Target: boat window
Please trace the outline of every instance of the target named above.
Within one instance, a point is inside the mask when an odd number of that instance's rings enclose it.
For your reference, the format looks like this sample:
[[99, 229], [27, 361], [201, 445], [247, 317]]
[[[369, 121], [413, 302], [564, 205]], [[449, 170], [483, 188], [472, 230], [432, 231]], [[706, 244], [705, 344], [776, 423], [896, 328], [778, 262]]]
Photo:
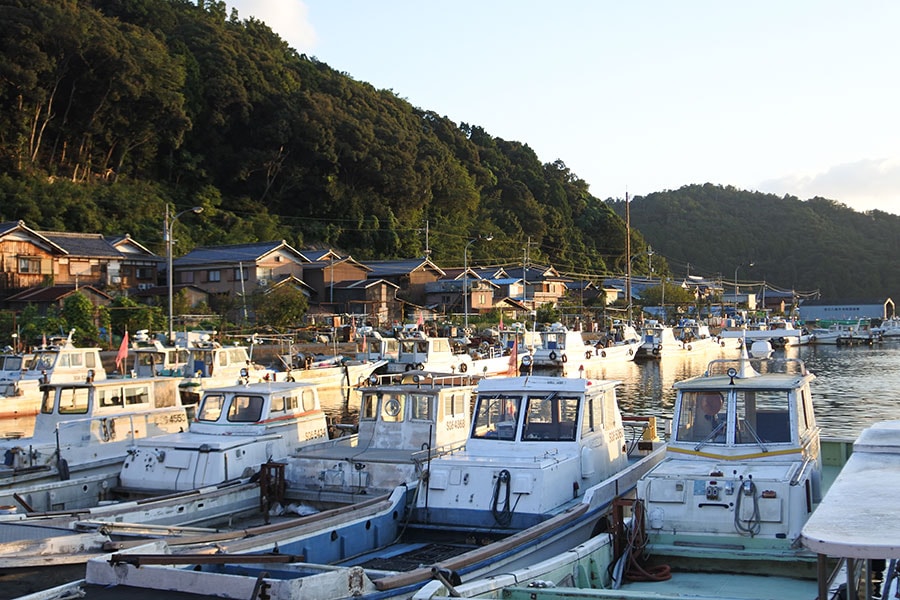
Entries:
[[125, 405], [145, 404], [149, 403], [149, 388], [145, 385], [141, 386], [127, 387], [124, 388]]
[[88, 410], [89, 394], [89, 390], [84, 388], [68, 388], [60, 391], [60, 395], [59, 414], [86, 414]]
[[452, 393], [444, 396], [444, 417], [451, 417], [464, 414], [464, 402], [468, 402], [467, 395]]
[[22, 357], [16, 356], [10, 356], [5, 358], [4, 365], [4, 370], [9, 371], [21, 371], [22, 367]]
[[263, 405], [263, 398], [259, 396], [255, 396], [235, 395], [232, 400], [227, 417], [228, 421], [233, 422], [256, 422], [261, 418]]
[[213, 422], [218, 420], [221, 415], [224, 404], [224, 395], [220, 394], [206, 394], [203, 399], [196, 418], [200, 421]]
[[477, 401], [476, 415], [472, 437], [478, 439], [515, 440], [520, 401], [520, 396], [500, 395], [480, 395]]
[[784, 390], [757, 390], [755, 391], [739, 391], [736, 395], [737, 422], [736, 435], [736, 444], [780, 443], [791, 441], [790, 413], [789, 407], [790, 393]]
[[684, 391], [681, 396], [681, 408], [678, 418], [677, 441], [691, 442], [724, 443], [727, 430], [727, 413], [723, 394], [716, 391]]
[[579, 401], [579, 397], [566, 397], [553, 394], [546, 396], [530, 396], [527, 400], [527, 406], [525, 414], [525, 422], [522, 439], [526, 441], [574, 441]]
[[412, 420], [432, 420], [431, 407], [431, 402], [432, 396], [418, 393], [411, 393], [409, 397], [410, 415]]
[[53, 387], [48, 390], [43, 392], [43, 395], [41, 407], [41, 413], [46, 414], [52, 414], [54, 410], [55, 394], [56, 391]]
[[124, 403], [121, 393], [121, 389], [118, 387], [104, 387], [95, 389], [95, 395], [97, 398], [99, 407], [122, 407]]
[[362, 399], [359, 419], [364, 420], [374, 420], [377, 418], [378, 404], [378, 395], [374, 393], [365, 393]]
[[87, 368], [96, 368], [97, 364], [97, 356], [92, 352], [87, 352], [84, 358], [84, 363]]
[[312, 390], [303, 390], [300, 397], [301, 401], [299, 406], [304, 412], [316, 409], [316, 397]]
[[217, 365], [223, 367], [229, 365], [228, 356], [228, 350], [223, 350], [218, 353], [217, 359]]
[[29, 369], [39, 371], [52, 369], [57, 355], [53, 353], [41, 353], [36, 355], [29, 366]]
[[385, 393], [382, 399], [382, 422], [402, 422], [404, 418], [404, 413], [405, 395], [398, 393]]
[[417, 342], [408, 340], [405, 340], [400, 343], [400, 353], [405, 354], [411, 354], [415, 352], [416, 348]]

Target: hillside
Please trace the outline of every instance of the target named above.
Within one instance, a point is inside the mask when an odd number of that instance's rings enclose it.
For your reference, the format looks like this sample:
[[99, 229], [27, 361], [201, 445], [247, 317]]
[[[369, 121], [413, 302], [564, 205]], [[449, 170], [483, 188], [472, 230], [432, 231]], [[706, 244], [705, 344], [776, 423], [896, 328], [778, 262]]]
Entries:
[[[855, 299], [892, 297], [896, 301], [900, 296], [900, 217], [879, 211], [859, 213], [837, 202], [820, 198], [802, 201], [795, 197], [780, 197], [708, 184], [687, 186], [678, 190], [655, 193], [636, 198], [630, 204], [631, 225], [640, 230], [653, 251], [666, 256], [672, 273], [681, 277], [689, 272], [732, 281], [737, 267], [740, 281], [766, 283], [778, 287], [807, 292], [817, 291], [825, 298]], [[619, 215], [625, 215], [624, 201], [611, 203]]]
[[[458, 123], [338, 71], [314, 57], [298, 54], [261, 21], [240, 18], [222, 2], [187, 0], [90, 0], [64, 3], [0, 0], [0, 221], [23, 220], [36, 229], [128, 234], [152, 250], [163, 254], [162, 224], [166, 203], [180, 210], [202, 205], [204, 212], [174, 240], [176, 255], [193, 246], [284, 239], [298, 248], [327, 244], [360, 260], [428, 256], [442, 266], [462, 266], [467, 241], [491, 233], [494, 241], [469, 247], [469, 264], [519, 265], [524, 259], [595, 280], [625, 271], [626, 231], [620, 204], [592, 196], [588, 184], [559, 160], [543, 164], [527, 143], [492, 137], [487, 124]], [[897, 218], [883, 213], [861, 215], [821, 198], [803, 202], [712, 186], [695, 186], [635, 199], [631, 209], [633, 272], [664, 271], [672, 259], [672, 274], [681, 276], [689, 262], [696, 273], [729, 277], [735, 266], [749, 259], [759, 264], [752, 277], [834, 296], [896, 294]]]

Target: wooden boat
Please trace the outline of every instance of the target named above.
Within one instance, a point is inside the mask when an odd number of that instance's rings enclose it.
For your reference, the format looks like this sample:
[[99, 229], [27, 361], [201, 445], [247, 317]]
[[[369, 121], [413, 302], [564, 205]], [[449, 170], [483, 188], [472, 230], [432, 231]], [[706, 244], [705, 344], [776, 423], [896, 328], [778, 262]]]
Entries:
[[[453, 596], [540, 600], [565, 598], [606, 599], [735, 599], [816, 598], [818, 573], [825, 567], [802, 543], [823, 489], [843, 465], [850, 450], [846, 441], [820, 441], [809, 387], [814, 378], [799, 361], [769, 362], [757, 372], [744, 352], [739, 360], [712, 360], [705, 375], [675, 383], [678, 393], [667, 457], [638, 482], [636, 501], [620, 502], [610, 532], [570, 547], [568, 552], [515, 571], [469, 583], [432, 583], [414, 596], [418, 599]], [[845, 517], [835, 514], [822, 531]], [[868, 496], [858, 495], [859, 502], [868, 502]]]
[[606, 342], [586, 343], [581, 331], [571, 331], [560, 323], [555, 323], [548, 330], [540, 332], [541, 345], [533, 350], [532, 354], [522, 357], [520, 371], [524, 374], [549, 375], [558, 375], [575, 378], [596, 378], [602, 376], [602, 368], [612, 363], [634, 360], [641, 343], [640, 337], [632, 326], [620, 325], [618, 333]]
[[[259, 585], [270, 598], [296, 597], [302, 587], [303, 596], [320, 600], [358, 596], [373, 598], [407, 598], [439, 572], [467, 580], [534, 562], [590, 537], [606, 527], [605, 515], [614, 498], [628, 493], [642, 474], [659, 462], [664, 451], [648, 421], [639, 422], [629, 439], [615, 400], [615, 382], [551, 377], [513, 377], [481, 380], [478, 385], [475, 415], [466, 448], [433, 458], [420, 486], [399, 486], [389, 498], [378, 497], [363, 510], [343, 511], [290, 528], [274, 528], [242, 539], [218, 541], [215, 545], [174, 547], [163, 543], [138, 547], [89, 561], [82, 589], [88, 596], [102, 586], [113, 585], [120, 595], [141, 589], [164, 589], [235, 598]], [[267, 553], [277, 547], [279, 555], [292, 557], [273, 574]], [[392, 406], [390, 397], [382, 399], [385, 410]], [[236, 578], [226, 585], [223, 574]]]
[[119, 469], [136, 440], [186, 430], [189, 418], [178, 397], [178, 378], [110, 379], [95, 381], [88, 376], [86, 381], [43, 384], [41, 409], [36, 418], [33, 436], [20, 438], [5, 438], [0, 444], [3, 460], [0, 470], [0, 505], [30, 511], [63, 509], [95, 505], [105, 498], [117, 480]]

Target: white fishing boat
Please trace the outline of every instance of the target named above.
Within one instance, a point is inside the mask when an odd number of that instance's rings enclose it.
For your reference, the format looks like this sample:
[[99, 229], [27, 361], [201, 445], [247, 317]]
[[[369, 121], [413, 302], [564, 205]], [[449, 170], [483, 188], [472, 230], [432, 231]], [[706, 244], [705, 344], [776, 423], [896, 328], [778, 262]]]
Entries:
[[[799, 360], [767, 361], [765, 369], [755, 370], [745, 352], [739, 360], [712, 360], [706, 374], [679, 382], [667, 457], [638, 482], [637, 499], [618, 503], [610, 532], [570, 546], [569, 551], [519, 569], [469, 583], [432, 582], [415, 596], [416, 600], [453, 596], [534, 600], [589, 599], [751, 599], [816, 598], [818, 573], [825, 569], [813, 552], [803, 547], [801, 535], [826, 486], [846, 460], [849, 445], [840, 441], [821, 443], [815, 420], [810, 385], [814, 377]], [[822, 531], [846, 521], [846, 511], [822, 523]], [[861, 489], [855, 509], [871, 500]]]
[[365, 382], [372, 373], [388, 363], [386, 359], [371, 360], [366, 358], [360, 359], [352, 359], [339, 355], [330, 356], [307, 354], [300, 353], [292, 356], [282, 356], [281, 358], [287, 368], [286, 373], [276, 375], [279, 380], [298, 381], [314, 383], [323, 388], [346, 388], [355, 387]]
[[680, 329], [654, 321], [644, 323], [641, 332], [642, 343], [636, 357], [640, 359], [661, 359], [668, 356], [702, 355], [711, 350], [716, 350], [726, 345], [723, 341], [710, 335], [708, 327], [699, 325], [693, 326], [688, 325], [686, 331], [684, 327]]
[[315, 384], [272, 381], [209, 389], [205, 391], [188, 431], [136, 441], [122, 465], [118, 493], [131, 495], [152, 496], [207, 487], [250, 477], [258, 473], [261, 465], [271, 461], [283, 460], [299, 447], [328, 439], [328, 420], [320, 405]]
[[554, 323], [547, 331], [540, 332], [541, 345], [530, 354], [522, 357], [520, 370], [523, 374], [552, 375], [575, 378], [596, 378], [602, 376], [602, 369], [612, 363], [631, 361], [635, 359], [636, 354], [642, 343], [635, 329], [629, 325], [619, 324], [608, 340], [602, 340], [592, 343], [586, 342], [581, 331], [570, 330], [560, 323]]
[[117, 480], [119, 471], [129, 449], [141, 438], [150, 438], [187, 429], [188, 417], [178, 398], [178, 378], [125, 379], [96, 381], [89, 376], [86, 381], [42, 384], [42, 406], [36, 417], [33, 436], [18, 438], [4, 438], [0, 445], [4, 460], [0, 470], [0, 504], [15, 510], [37, 511], [60, 510], [96, 505], [107, 497]]
[[[76, 347], [72, 341], [74, 329], [65, 337], [53, 337], [46, 343], [37, 348], [27, 359], [20, 362], [15, 356], [10, 357], [4, 372], [4, 381], [0, 390], [0, 419], [22, 418], [37, 415], [41, 405], [42, 395], [40, 389], [41, 384], [83, 381], [90, 375], [93, 380], [98, 382], [106, 379], [107, 375], [103, 367], [100, 355], [100, 349], [95, 347]], [[21, 369], [18, 375], [14, 375], [12, 369], [17, 364], [21, 364]]]
[[860, 345], [872, 345], [876, 342], [882, 340], [882, 335], [872, 328], [868, 320], [859, 319], [853, 322], [837, 322], [825, 327], [814, 328], [811, 332], [810, 344], [825, 345], [849, 346]]
[[[184, 368], [186, 375], [179, 385], [182, 401], [186, 405], [196, 405], [205, 390], [225, 386], [240, 384], [247, 378], [250, 382], [275, 381], [278, 374], [275, 370], [263, 367], [253, 362], [246, 347], [240, 345], [224, 346], [212, 339], [210, 333], [189, 337], [186, 348], [189, 354], [187, 364]], [[282, 379], [286, 376], [282, 373]]]
[[471, 423], [471, 404], [474, 396], [475, 380], [466, 375], [451, 375], [414, 371], [401, 376], [393, 375], [373, 376], [371, 382], [358, 390], [361, 395], [357, 431], [322, 443], [300, 447], [285, 461], [289, 498], [319, 505], [327, 498], [330, 503], [352, 504], [360, 496], [373, 496], [390, 493], [397, 485], [416, 484], [427, 470], [431, 460], [460, 448], [465, 444]]
[[400, 373], [413, 370], [460, 374], [472, 374], [480, 376], [506, 375], [510, 370], [510, 352], [502, 348], [486, 348], [484, 352], [479, 352], [475, 355], [470, 353], [465, 341], [459, 342], [443, 337], [431, 337], [419, 332], [414, 332], [407, 337], [399, 338], [399, 351], [397, 360], [387, 364], [385, 373]]
[[746, 339], [751, 345], [755, 340], [768, 341], [775, 348], [783, 348], [789, 346], [805, 345], [811, 343], [812, 335], [806, 328], [797, 328], [793, 322], [782, 318], [774, 318], [756, 328], [749, 327], [725, 329], [718, 335], [723, 339]]
[[[388, 500], [380, 497], [363, 511], [345, 511], [343, 517], [330, 513], [318, 521], [307, 521], [294, 529], [278, 529], [237, 540], [216, 542], [216, 557], [198, 553], [203, 547], [176, 547], [158, 542], [89, 561], [81, 589], [86, 595], [113, 584], [118, 594], [155, 588], [234, 598], [260, 588], [271, 598], [296, 597], [302, 587], [304, 597], [322, 600], [352, 597], [407, 598], [435, 575], [465, 581], [535, 562], [599, 533], [608, 525], [605, 517], [613, 499], [629, 492], [643, 473], [659, 462], [664, 451], [647, 421], [636, 423], [630, 438], [615, 401], [615, 382], [553, 377], [515, 377], [483, 380], [479, 383], [475, 414], [466, 448], [432, 459], [417, 491], [397, 489]], [[274, 576], [265, 562], [272, 559], [264, 553], [275, 548], [285, 562]], [[224, 586], [226, 572], [236, 579]]]

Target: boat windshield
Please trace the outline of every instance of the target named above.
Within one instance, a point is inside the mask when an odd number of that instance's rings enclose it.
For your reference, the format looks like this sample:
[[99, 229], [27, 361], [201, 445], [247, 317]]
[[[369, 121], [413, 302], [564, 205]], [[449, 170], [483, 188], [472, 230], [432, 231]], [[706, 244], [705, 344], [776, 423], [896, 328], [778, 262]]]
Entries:
[[563, 396], [552, 394], [548, 396], [529, 396], [527, 400], [527, 406], [525, 414], [525, 421], [522, 440], [527, 441], [574, 441], [578, 414], [579, 396]]
[[208, 394], [204, 397], [197, 415], [197, 421], [213, 422], [217, 421], [221, 415], [224, 404], [224, 395], [220, 394]]
[[717, 391], [684, 391], [681, 397], [681, 408], [678, 418], [677, 441], [690, 442], [724, 444], [726, 440], [727, 424], [727, 414], [723, 394]]
[[476, 417], [472, 437], [478, 439], [515, 440], [521, 397], [516, 395], [500, 395], [480, 396], [477, 401]]
[[791, 441], [790, 409], [789, 411], [790, 394], [784, 390], [758, 390], [744, 391], [738, 390], [736, 394], [736, 409], [737, 423], [735, 444], [744, 444], [786, 443]]
[[229, 422], [239, 422], [250, 423], [259, 421], [262, 415], [264, 400], [261, 396], [235, 395], [232, 399], [229, 409], [227, 418]]
[[47, 370], [52, 369], [59, 354], [55, 352], [40, 352], [35, 355], [28, 365], [28, 369], [34, 371]]

